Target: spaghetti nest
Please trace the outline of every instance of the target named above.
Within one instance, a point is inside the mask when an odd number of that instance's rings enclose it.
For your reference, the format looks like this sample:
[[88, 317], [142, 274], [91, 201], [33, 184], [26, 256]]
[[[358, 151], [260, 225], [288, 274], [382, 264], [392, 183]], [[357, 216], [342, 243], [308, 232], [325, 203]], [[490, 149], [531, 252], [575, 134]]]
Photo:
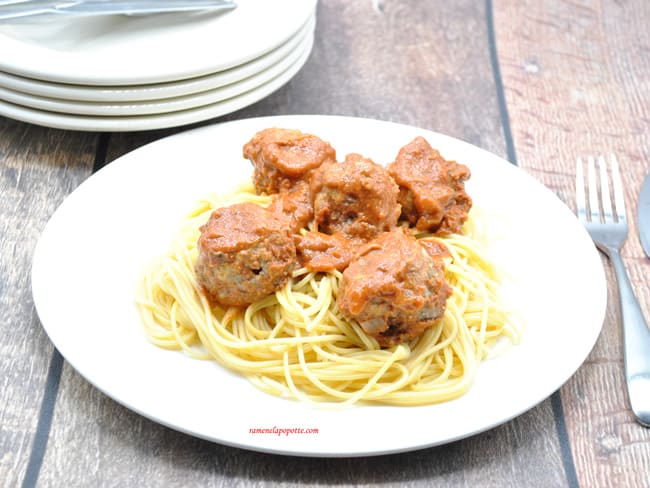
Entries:
[[181, 349], [194, 358], [212, 360], [246, 377], [257, 387], [271, 394], [317, 403], [349, 404], [363, 402], [399, 405], [421, 405], [448, 401], [464, 394], [473, 382], [480, 362], [501, 350], [501, 346], [520, 342], [521, 329], [510, 310], [498, 300], [502, 277], [488, 257], [478, 231], [479, 220], [472, 211], [461, 235], [438, 237], [420, 233], [415, 238], [441, 241], [451, 253], [444, 272], [452, 291], [443, 318], [417, 339], [384, 349], [356, 323], [345, 319], [336, 305], [341, 276], [341, 272], [315, 273], [303, 268], [294, 271], [288, 283], [278, 291], [244, 308], [213, 306], [201, 292], [194, 273], [200, 227], [215, 208], [246, 201], [265, 206], [271, 202], [269, 197], [256, 195], [251, 184], [245, 184], [230, 195], [209, 197], [200, 201], [184, 222], [168, 253], [145, 273], [137, 300], [147, 336], [154, 345], [170, 349]]

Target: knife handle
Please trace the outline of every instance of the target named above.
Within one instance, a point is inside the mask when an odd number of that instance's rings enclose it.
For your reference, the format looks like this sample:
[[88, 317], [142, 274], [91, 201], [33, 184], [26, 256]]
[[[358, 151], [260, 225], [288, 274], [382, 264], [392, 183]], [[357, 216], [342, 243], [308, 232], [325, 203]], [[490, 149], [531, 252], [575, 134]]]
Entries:
[[614, 268], [619, 291], [623, 329], [625, 371], [628, 394], [631, 407], [639, 423], [650, 428], [650, 332], [638, 301], [634, 293], [622, 260], [619, 250], [614, 248], [608, 248], [608, 254]]

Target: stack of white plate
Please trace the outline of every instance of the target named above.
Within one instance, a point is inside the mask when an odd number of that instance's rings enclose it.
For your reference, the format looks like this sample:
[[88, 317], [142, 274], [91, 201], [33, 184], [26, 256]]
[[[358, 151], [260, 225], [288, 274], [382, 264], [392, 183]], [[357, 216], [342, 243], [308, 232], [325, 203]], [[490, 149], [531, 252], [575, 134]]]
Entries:
[[137, 131], [184, 125], [231, 113], [266, 97], [290, 80], [301, 68], [311, 52], [314, 37], [316, 0], [236, 0], [237, 8], [221, 14], [162, 14], [143, 17], [125, 15], [85, 18], [56, 19], [52, 22], [22, 20], [12, 24], [0, 24], [0, 115], [45, 126], [76, 130], [101, 131]]

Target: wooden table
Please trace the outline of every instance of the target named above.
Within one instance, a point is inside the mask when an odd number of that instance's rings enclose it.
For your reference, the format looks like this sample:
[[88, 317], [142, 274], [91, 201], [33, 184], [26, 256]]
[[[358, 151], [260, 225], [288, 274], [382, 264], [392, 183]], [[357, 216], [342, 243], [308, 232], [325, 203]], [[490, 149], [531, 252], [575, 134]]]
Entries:
[[[95, 170], [136, 147], [187, 128], [134, 133], [97, 133], [56, 130], [0, 118], [0, 479], [2, 486], [293, 486], [358, 485], [433, 486], [650, 486], [650, 431], [636, 424], [629, 410], [624, 386], [620, 317], [610, 268], [606, 264], [610, 298], [600, 339], [582, 367], [557, 393], [525, 414], [491, 431], [447, 445], [408, 453], [365, 458], [329, 459], [284, 457], [231, 448], [190, 437], [158, 425], [118, 405], [81, 378], [55, 350], [42, 329], [31, 299], [29, 272], [33, 250], [43, 226], [62, 200]], [[320, 0], [315, 48], [306, 65], [290, 83], [263, 101], [231, 115], [199, 125], [260, 115], [313, 113], [371, 117], [419, 126], [458, 137], [512, 161], [544, 183], [573, 209], [575, 158], [590, 153], [615, 152], [621, 161], [629, 214], [635, 216], [640, 185], [650, 166], [650, 3], [646, 0], [544, 0], [370, 1]], [[649, 259], [642, 254], [634, 218], [623, 256], [646, 316], [650, 318]]]

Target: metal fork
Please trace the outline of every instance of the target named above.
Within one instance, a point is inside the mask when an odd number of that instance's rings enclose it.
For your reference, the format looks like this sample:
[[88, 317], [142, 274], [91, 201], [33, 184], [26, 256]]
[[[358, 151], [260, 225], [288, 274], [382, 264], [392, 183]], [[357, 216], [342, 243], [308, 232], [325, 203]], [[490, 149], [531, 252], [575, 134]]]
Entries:
[[620, 251], [627, 239], [628, 229], [622, 185], [617, 161], [614, 155], [610, 155], [614, 206], [612, 208], [606, 163], [603, 156], [598, 157], [598, 179], [593, 156], [587, 158], [587, 185], [588, 201], [585, 196], [585, 185], [582, 159], [578, 158], [576, 173], [576, 195], [578, 215], [598, 249], [607, 255], [613, 265], [618, 285], [623, 327], [624, 357], [626, 381], [630, 405], [637, 420], [643, 426], [650, 427], [650, 332], [632, 288], [621, 257]]

